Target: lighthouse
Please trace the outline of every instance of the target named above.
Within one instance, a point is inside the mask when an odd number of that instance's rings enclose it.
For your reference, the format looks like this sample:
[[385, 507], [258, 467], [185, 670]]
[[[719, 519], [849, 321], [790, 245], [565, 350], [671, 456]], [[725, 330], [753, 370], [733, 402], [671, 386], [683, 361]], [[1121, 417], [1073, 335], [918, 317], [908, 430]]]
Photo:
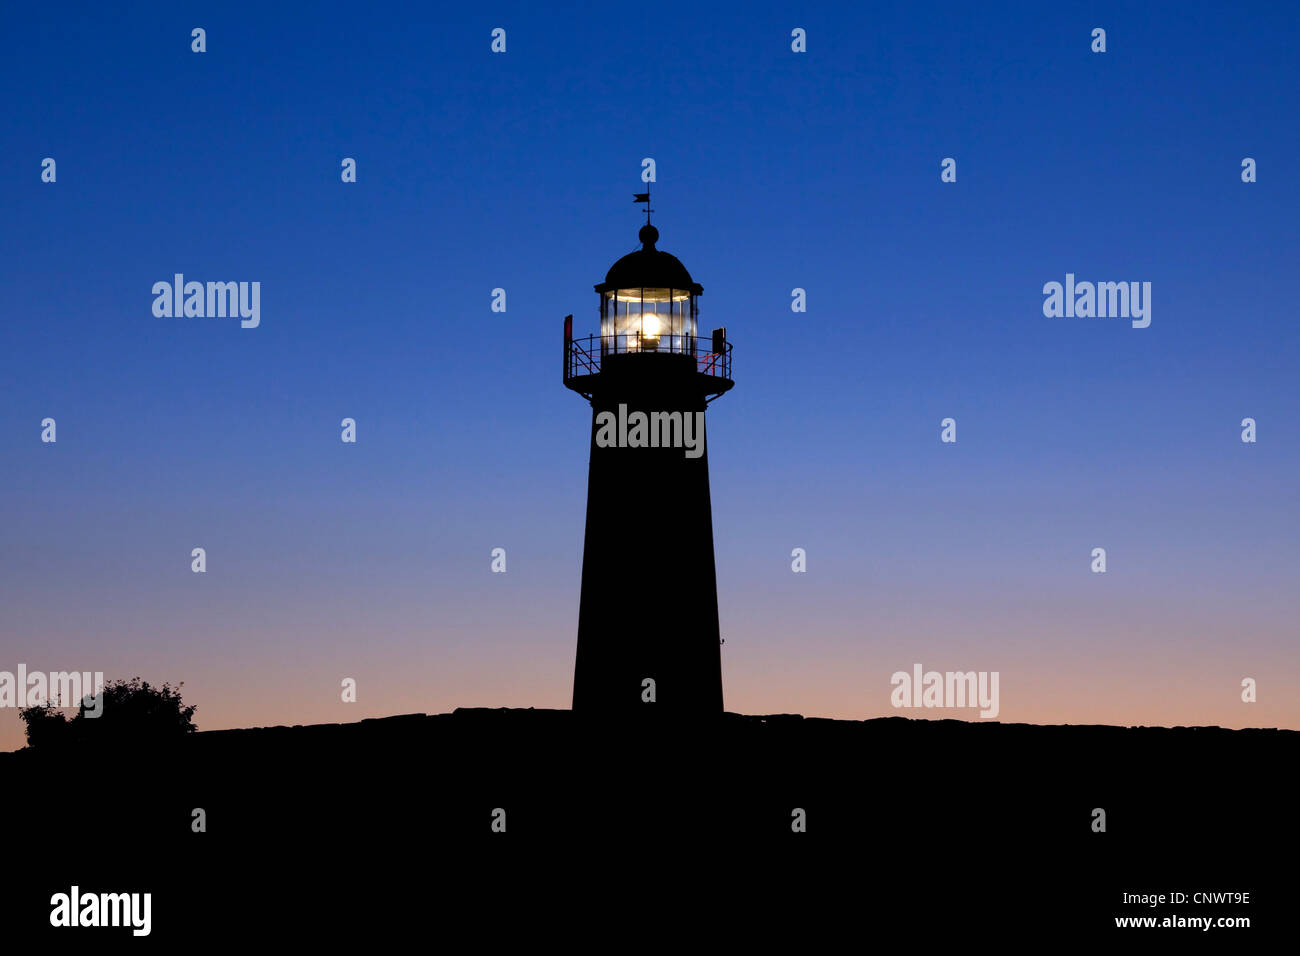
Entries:
[[571, 315], [564, 320], [564, 385], [587, 399], [593, 411], [573, 702], [573, 710], [586, 713], [667, 712], [678, 714], [720, 713], [723, 708], [718, 611], [705, 416], [708, 404], [731, 388], [731, 346], [724, 327], [699, 335], [699, 298], [704, 291], [677, 257], [656, 248], [660, 234], [648, 219], [639, 233], [640, 248], [617, 260], [595, 289], [599, 302], [599, 334], [574, 337]]

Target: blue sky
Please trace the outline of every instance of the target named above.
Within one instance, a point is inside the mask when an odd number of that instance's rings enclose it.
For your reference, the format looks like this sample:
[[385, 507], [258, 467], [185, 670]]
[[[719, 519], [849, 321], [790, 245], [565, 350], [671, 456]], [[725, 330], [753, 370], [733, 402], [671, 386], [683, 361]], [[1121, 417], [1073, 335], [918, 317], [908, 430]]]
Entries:
[[[641, 158], [654, 157], [658, 246], [679, 256], [702, 285], [701, 326], [728, 326], [738, 387], [711, 408], [709, 431], [728, 708], [862, 717], [888, 712], [888, 674], [915, 661], [1003, 670], [1003, 719], [1300, 724], [1295, 643], [1299, 445], [1295, 316], [1297, 9], [1273, 4], [764, 5], [635, 7], [315, 5], [307, 13], [239, 3], [47, 10], [11, 4], [0, 30], [0, 493], [0, 666], [94, 669], [188, 682], [203, 726], [330, 719], [462, 705], [567, 706], [576, 620], [590, 411], [559, 383], [561, 318], [572, 311], [579, 334], [596, 330], [595, 283], [636, 241]], [[179, 271], [191, 279], [261, 281], [262, 323], [153, 317], [151, 286]], [[1041, 287], [1070, 271], [1081, 279], [1152, 282], [1152, 323], [1043, 317]], [[1257, 670], [1279, 683], [1244, 716], [1232, 686]], [[333, 687], [349, 672], [362, 673], [359, 710], [344, 710]], [[509, 551], [509, 575], [487, 575], [490, 548]], [[1089, 550], [1110, 551], [1107, 577], [1087, 573]], [[188, 553], [206, 545], [212, 571], [190, 575]], [[958, 419], [958, 444], [939, 444], [939, 419]], [[808, 549], [809, 574], [791, 575], [789, 551]], [[0, 714], [0, 743], [18, 744], [16, 720]], [[358, 420], [357, 445], [338, 442], [342, 417]], [[57, 418], [58, 445], [38, 441], [43, 417]], [[1259, 421], [1258, 444], [1239, 442], [1242, 417]], [[358, 182], [340, 183], [341, 158], [357, 158]], [[507, 29], [507, 53], [489, 52], [493, 27]], [[790, 52], [792, 28], [807, 30], [808, 53]], [[952, 156], [959, 181], [940, 183], [940, 159]], [[43, 157], [57, 159], [57, 183], [39, 181]], [[808, 312], [790, 312], [792, 288], [807, 289]], [[1240, 182], [1245, 156], [1257, 159], [1259, 182]], [[207, 29], [207, 53], [190, 52], [194, 26]], [[494, 287], [507, 289], [507, 313], [489, 311]], [[1088, 49], [1096, 26], [1107, 29], [1107, 53]]]

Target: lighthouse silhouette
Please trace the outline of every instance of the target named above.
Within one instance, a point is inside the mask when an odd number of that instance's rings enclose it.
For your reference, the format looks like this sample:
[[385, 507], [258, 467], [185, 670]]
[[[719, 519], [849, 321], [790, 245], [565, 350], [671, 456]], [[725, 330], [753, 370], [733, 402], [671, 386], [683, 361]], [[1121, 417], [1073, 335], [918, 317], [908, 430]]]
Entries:
[[698, 334], [700, 286], [676, 257], [656, 248], [659, 232], [649, 221], [648, 194], [638, 194], [637, 201], [648, 203], [646, 224], [639, 232], [641, 248], [617, 260], [595, 289], [599, 298], [600, 334], [574, 338], [571, 315], [564, 320], [564, 385], [587, 399], [592, 407], [592, 433], [573, 701], [574, 711], [601, 713], [630, 712], [688, 714], [720, 713], [723, 706], [715, 563], [704, 412], [708, 404], [731, 388], [731, 346], [722, 327], [703, 337]]

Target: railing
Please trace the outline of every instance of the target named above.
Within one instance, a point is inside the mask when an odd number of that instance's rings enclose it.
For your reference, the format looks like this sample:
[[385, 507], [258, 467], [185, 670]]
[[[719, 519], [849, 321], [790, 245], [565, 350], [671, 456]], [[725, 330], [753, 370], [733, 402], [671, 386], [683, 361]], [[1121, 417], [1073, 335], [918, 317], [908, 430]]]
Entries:
[[614, 354], [683, 354], [693, 357], [699, 373], [730, 381], [731, 377], [731, 358], [732, 346], [729, 341], [721, 342], [721, 351], [714, 351], [712, 338], [692, 335], [672, 335], [644, 336], [640, 331], [631, 333], [570, 339], [566, 340], [564, 376], [566, 382], [577, 377], [600, 373], [602, 357]]

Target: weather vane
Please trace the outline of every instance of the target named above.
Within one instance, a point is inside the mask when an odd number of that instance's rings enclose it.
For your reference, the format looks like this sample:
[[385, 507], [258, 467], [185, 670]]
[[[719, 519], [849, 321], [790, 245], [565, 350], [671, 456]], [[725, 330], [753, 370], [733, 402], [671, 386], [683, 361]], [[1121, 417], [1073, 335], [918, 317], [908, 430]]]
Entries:
[[645, 203], [646, 207], [647, 225], [650, 225], [650, 214], [653, 210], [649, 207], [650, 199], [650, 194], [649, 191], [642, 193], [634, 194], [634, 201], [637, 203]]

